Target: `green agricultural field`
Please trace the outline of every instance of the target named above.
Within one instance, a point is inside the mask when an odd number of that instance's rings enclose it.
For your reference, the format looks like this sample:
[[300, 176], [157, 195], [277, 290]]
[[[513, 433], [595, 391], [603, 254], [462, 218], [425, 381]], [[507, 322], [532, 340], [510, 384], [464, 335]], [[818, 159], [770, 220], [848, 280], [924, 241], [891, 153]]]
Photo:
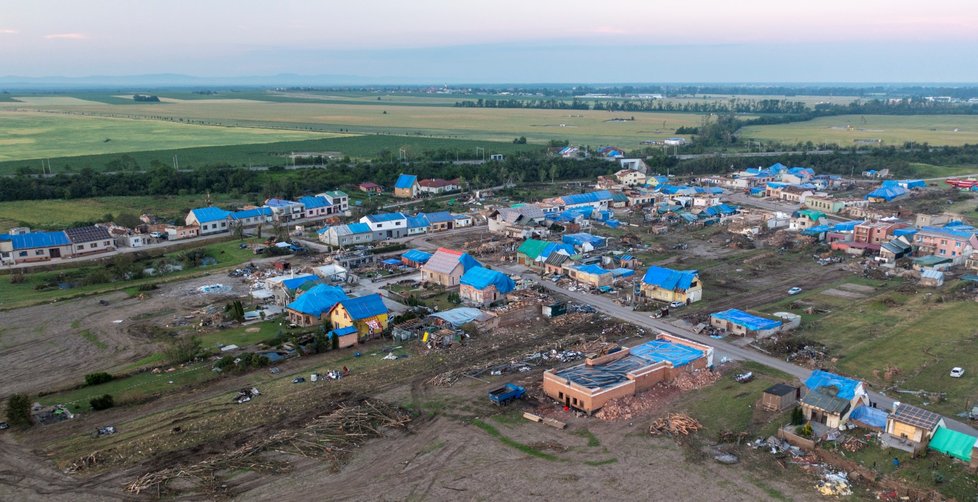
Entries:
[[532, 142], [544, 143], [551, 139], [566, 139], [574, 143], [596, 146], [611, 144], [626, 148], [638, 148], [643, 140], [670, 138], [680, 126], [700, 126], [702, 115], [681, 113], [643, 113], [566, 110], [458, 108], [445, 106], [445, 102], [425, 102], [428, 98], [414, 98], [418, 106], [408, 106], [407, 98], [399, 96], [397, 105], [389, 105], [382, 100], [362, 98], [370, 103], [342, 101], [327, 103], [304, 100], [300, 102], [278, 102], [241, 99], [185, 99], [162, 98], [164, 103], [116, 105], [63, 96], [57, 97], [30, 96], [17, 98], [25, 102], [0, 104], [0, 109], [16, 108], [83, 115], [118, 116], [129, 118], [140, 117], [155, 121], [164, 119], [196, 124], [269, 128], [286, 128], [309, 131], [370, 133], [467, 139], [505, 142], [524, 135]]
[[791, 144], [810, 141], [814, 143], [834, 143], [846, 147], [856, 145], [872, 145], [879, 139], [883, 146], [895, 145], [899, 146], [906, 142], [924, 143], [955, 146], [978, 143], [978, 115], [919, 115], [905, 116], [883, 115], [842, 115], [814, 119], [809, 121], [785, 124], [746, 127], [740, 130], [740, 136], [763, 141], [774, 141]]
[[[444, 151], [450, 159], [457, 153], [461, 159], [475, 158], [478, 148], [482, 148], [487, 157], [492, 153], [511, 154], [542, 149], [541, 145], [512, 144], [512, 140], [504, 142], [495, 142], [410, 136], [372, 135], [336, 137], [312, 140], [143, 151], [124, 153], [134, 159], [140, 168], [146, 169], [154, 160], [172, 166], [174, 155], [178, 157], [180, 169], [190, 169], [208, 165], [228, 165], [240, 167], [257, 166], [285, 166], [290, 163], [289, 154], [293, 152], [303, 152], [326, 155], [340, 155], [358, 158], [396, 157], [402, 148], [410, 159], [427, 152]], [[53, 158], [48, 159], [54, 172], [76, 172], [83, 168], [104, 169], [108, 163], [120, 159], [121, 153]], [[40, 160], [21, 160], [17, 161], [0, 161], [0, 174], [12, 174], [23, 168], [31, 169], [40, 174]]]
[[[125, 118], [92, 117], [76, 114], [21, 112], [0, 107], [0, 120], [4, 125], [0, 130], [0, 161], [125, 152], [187, 147], [263, 143], [339, 136], [334, 133], [314, 133], [305, 131], [244, 127], [218, 127], [159, 120], [136, 120]], [[72, 98], [50, 98], [59, 106], [75, 106]], [[100, 104], [105, 107], [118, 107], [122, 105]]]
[[[152, 214], [165, 221], [175, 220], [182, 221], [190, 208], [207, 206], [207, 195], [197, 195], [104, 197], [89, 199], [59, 199], [0, 202], [0, 233], [14, 226], [26, 226], [37, 229], [59, 230], [78, 222], [99, 221], [109, 214], [115, 216], [126, 213], [136, 216], [146, 213]], [[236, 207], [246, 203], [255, 203], [244, 198], [223, 194], [211, 194], [210, 203], [224, 207]]]

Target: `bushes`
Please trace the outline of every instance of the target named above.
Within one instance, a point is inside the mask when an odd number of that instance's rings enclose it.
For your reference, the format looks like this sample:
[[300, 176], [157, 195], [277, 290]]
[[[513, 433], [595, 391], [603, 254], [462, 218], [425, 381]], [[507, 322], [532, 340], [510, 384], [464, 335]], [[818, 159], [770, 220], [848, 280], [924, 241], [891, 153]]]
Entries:
[[114, 406], [114, 399], [110, 394], [106, 394], [99, 397], [94, 398], [90, 400], [90, 404], [93, 410], [98, 411], [108, 409]]
[[189, 337], [179, 337], [172, 339], [170, 344], [164, 353], [168, 362], [175, 364], [184, 363], [205, 355], [205, 351], [202, 346], [199, 338], [194, 335]]
[[7, 421], [10, 425], [27, 427], [31, 426], [33, 422], [30, 411], [31, 405], [29, 397], [25, 394], [15, 394], [10, 396], [7, 403], [6, 417]]
[[792, 411], [790, 424], [795, 426], [800, 425], [804, 423], [804, 416], [803, 412], [800, 407], [795, 407]]
[[92, 386], [104, 383], [111, 381], [114, 377], [110, 374], [105, 372], [98, 372], [94, 373], [85, 375], [85, 386]]
[[811, 423], [807, 423], [797, 429], [798, 435], [799, 435], [805, 438], [812, 438], [814, 433]]

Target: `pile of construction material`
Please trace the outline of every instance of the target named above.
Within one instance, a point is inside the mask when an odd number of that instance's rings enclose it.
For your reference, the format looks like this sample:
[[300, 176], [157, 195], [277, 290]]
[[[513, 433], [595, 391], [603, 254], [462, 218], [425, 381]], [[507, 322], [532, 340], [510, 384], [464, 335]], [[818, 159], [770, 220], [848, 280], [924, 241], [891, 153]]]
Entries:
[[689, 391], [699, 389], [713, 384], [719, 380], [721, 376], [719, 372], [707, 370], [696, 370], [689, 372], [682, 372], [676, 378], [670, 382], [670, 385], [684, 391]]
[[695, 419], [684, 413], [673, 413], [667, 416], [657, 419], [650, 425], [649, 431], [650, 435], [655, 436], [666, 434], [672, 437], [684, 437], [701, 429], [702, 425]]

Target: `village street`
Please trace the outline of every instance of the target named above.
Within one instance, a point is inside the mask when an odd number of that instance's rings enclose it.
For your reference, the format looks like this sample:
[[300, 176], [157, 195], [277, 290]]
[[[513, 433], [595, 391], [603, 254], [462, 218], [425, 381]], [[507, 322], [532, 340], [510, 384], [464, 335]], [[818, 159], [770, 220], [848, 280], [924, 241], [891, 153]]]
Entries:
[[[701, 335], [659, 319], [650, 318], [647, 313], [633, 311], [630, 307], [619, 305], [606, 297], [579, 291], [569, 291], [541, 278], [521, 265], [505, 265], [498, 268], [509, 273], [532, 279], [538, 284], [549, 290], [571, 298], [580, 303], [587, 304], [608, 315], [647, 329], [658, 330], [709, 345], [715, 348], [717, 363], [725, 357], [734, 360], [747, 360], [756, 362], [785, 373], [804, 381], [810, 376], [812, 370], [745, 348], [739, 347], [731, 343]], [[951, 417], [944, 416], [947, 428], [974, 436], [978, 435], [978, 430]], [[867, 389], [870, 399], [878, 408], [891, 409], [895, 399], [871, 390]]]

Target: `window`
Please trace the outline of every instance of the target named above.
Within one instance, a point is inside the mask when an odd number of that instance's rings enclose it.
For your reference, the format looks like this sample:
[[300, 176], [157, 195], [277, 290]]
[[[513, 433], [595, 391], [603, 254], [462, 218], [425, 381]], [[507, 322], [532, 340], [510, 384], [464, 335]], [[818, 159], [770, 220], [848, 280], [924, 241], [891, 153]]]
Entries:
[[18, 255], [22, 257], [26, 257], [28, 254], [28, 252], [26, 251], [20, 251]]
[[36, 256], [40, 256], [44, 255], [44, 250], [36, 250], [35, 253]]
[[564, 396], [563, 392], [559, 392], [558, 394], [559, 398], [559, 400], [563, 400]]

